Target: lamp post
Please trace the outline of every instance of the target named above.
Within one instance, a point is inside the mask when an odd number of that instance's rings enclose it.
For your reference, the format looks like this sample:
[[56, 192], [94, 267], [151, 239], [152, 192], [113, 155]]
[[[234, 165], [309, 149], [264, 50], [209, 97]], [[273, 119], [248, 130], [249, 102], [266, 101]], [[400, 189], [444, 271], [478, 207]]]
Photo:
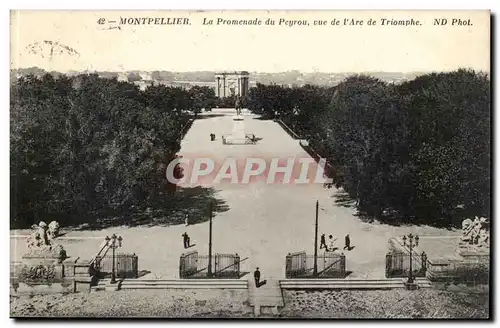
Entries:
[[313, 276], [316, 277], [317, 277], [318, 273], [317, 266], [317, 250], [318, 244], [317, 246], [318, 240], [318, 226], [319, 206], [319, 201], [317, 201], [316, 204], [315, 224], [315, 230], [314, 249], [314, 257], [313, 272]]
[[208, 272], [208, 276], [211, 277], [212, 275], [212, 225], [213, 209], [213, 205], [212, 201], [210, 201], [209, 206], [209, 247], [208, 262], [208, 266], [207, 270]]
[[402, 239], [403, 240], [403, 244], [406, 248], [407, 245], [409, 248], [410, 256], [409, 261], [409, 274], [407, 283], [409, 284], [413, 284], [414, 283], [413, 270], [412, 264], [413, 254], [413, 248], [418, 246], [419, 242], [419, 238], [418, 235], [414, 235], [410, 233], [408, 236], [404, 235]]
[[110, 237], [106, 236], [105, 241], [106, 239], [107, 246], [108, 244], [111, 249], [112, 247], [112, 274], [110, 283], [113, 284], [117, 283], [116, 282], [115, 265], [115, 249], [122, 246], [122, 242], [123, 238], [121, 236], [117, 236], [114, 234]]

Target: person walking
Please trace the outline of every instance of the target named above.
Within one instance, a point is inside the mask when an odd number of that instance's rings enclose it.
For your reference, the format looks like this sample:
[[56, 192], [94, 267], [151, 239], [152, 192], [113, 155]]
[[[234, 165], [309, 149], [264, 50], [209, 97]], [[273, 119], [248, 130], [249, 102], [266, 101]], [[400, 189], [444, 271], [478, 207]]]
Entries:
[[344, 249], [351, 250], [350, 241], [350, 237], [348, 233], [345, 237], [345, 244]]
[[334, 251], [335, 249], [335, 242], [337, 238], [334, 238], [333, 235], [329, 235], [329, 240], [328, 251]]
[[326, 244], [326, 239], [325, 234], [322, 234], [320, 240], [320, 249], [325, 248], [326, 251], [328, 251], [328, 248]]
[[183, 242], [185, 250], [187, 248], [189, 248], [190, 239], [187, 233], [186, 232], [182, 235], [183, 238]]

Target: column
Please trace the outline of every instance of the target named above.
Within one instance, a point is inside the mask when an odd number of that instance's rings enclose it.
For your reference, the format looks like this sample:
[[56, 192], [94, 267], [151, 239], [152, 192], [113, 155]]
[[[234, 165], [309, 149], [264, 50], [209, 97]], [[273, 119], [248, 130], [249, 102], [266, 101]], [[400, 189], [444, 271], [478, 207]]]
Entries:
[[226, 87], [227, 89], [226, 80], [226, 75], [223, 75], [223, 96], [225, 99], [226, 95]]
[[242, 89], [241, 93], [242, 97], [246, 97], [247, 93], [247, 79], [246, 77], [242, 77], [241, 82], [242, 87], [240, 88]]
[[220, 77], [218, 77], [220, 76], [216, 77], [217, 84], [216, 89], [216, 93], [217, 97], [220, 97]]

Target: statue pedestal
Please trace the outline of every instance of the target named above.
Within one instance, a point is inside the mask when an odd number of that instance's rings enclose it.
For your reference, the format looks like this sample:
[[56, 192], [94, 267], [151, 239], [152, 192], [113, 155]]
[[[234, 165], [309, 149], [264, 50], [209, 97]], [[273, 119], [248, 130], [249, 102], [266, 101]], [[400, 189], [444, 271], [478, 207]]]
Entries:
[[246, 144], [254, 144], [247, 136], [245, 133], [244, 122], [244, 116], [240, 114], [241, 115], [233, 115], [233, 129], [231, 134], [224, 136], [223, 144], [237, 145]]
[[63, 248], [63, 247], [57, 244], [49, 245], [42, 247], [30, 249], [27, 253], [22, 256], [22, 262], [35, 262], [37, 261], [46, 262], [56, 261], [53, 263], [61, 263], [67, 258], [66, 253]]
[[488, 247], [479, 247], [472, 245], [460, 245], [456, 252], [464, 262], [475, 262], [473, 263], [482, 262], [490, 262], [490, 251]]
[[63, 262], [66, 258], [66, 255], [62, 247], [55, 245], [53, 246], [40, 247], [31, 250], [22, 256], [21, 262], [15, 264], [11, 269], [11, 277], [15, 278], [16, 283], [23, 283], [29, 285], [40, 285], [58, 283], [62, 282], [64, 275], [64, 267]]

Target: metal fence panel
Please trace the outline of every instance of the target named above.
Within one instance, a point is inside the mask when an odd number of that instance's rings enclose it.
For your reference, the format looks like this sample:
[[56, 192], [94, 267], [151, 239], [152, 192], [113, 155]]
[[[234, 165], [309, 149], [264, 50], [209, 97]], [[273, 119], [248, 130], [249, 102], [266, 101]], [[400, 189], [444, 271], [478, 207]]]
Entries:
[[[408, 277], [410, 270], [410, 254], [401, 252], [395, 252], [386, 254], [386, 278], [395, 277]], [[425, 277], [427, 268], [427, 256], [424, 252], [420, 254], [412, 252], [412, 271], [414, 277]]]
[[[309, 278], [314, 276], [314, 255], [307, 255], [304, 251], [286, 255], [286, 278]], [[339, 277], [344, 278], [346, 273], [345, 266], [345, 255], [337, 253], [327, 253], [317, 256], [317, 278], [326, 278]]]
[[193, 252], [183, 253], [180, 258], [179, 271], [181, 279], [182, 278], [188, 277], [194, 274], [198, 271], [198, 260], [199, 256], [197, 251], [191, 251]]
[[300, 276], [305, 274], [306, 270], [306, 253], [304, 252], [298, 252], [289, 254], [286, 257], [286, 278], [290, 278]]
[[219, 254], [219, 253], [215, 255], [215, 276], [222, 277], [232, 277], [239, 278], [240, 272], [240, 256], [237, 254]]
[[237, 254], [220, 254], [218, 253], [212, 256], [212, 275], [209, 275], [208, 268], [209, 259], [208, 255], [200, 255], [195, 251], [182, 254], [180, 258], [179, 271], [180, 278], [201, 278], [205, 277], [222, 278], [239, 278], [240, 274], [240, 256]]
[[[123, 278], [138, 278], [138, 256], [135, 254], [115, 254], [115, 271], [116, 277]], [[97, 256], [96, 259], [97, 268], [102, 278], [106, 278], [112, 276], [113, 259], [113, 255], [107, 255], [104, 257]]]

